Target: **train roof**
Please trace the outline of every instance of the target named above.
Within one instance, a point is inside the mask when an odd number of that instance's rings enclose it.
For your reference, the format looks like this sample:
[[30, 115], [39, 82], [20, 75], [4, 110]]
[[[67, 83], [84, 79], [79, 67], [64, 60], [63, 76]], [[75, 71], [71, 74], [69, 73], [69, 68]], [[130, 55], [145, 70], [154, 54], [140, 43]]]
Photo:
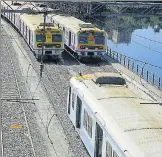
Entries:
[[59, 15], [54, 14], [52, 15], [53, 14], [47, 16], [53, 19], [52, 20], [59, 22], [58, 23], [66, 28], [70, 29], [71, 30], [75, 33], [77, 33], [79, 31], [87, 31], [92, 30], [101, 31], [105, 32], [102, 30], [101, 30], [90, 23], [87, 23], [76, 18], [71, 16]]
[[[122, 150], [122, 151], [127, 150], [131, 155], [131, 157], [161, 157], [162, 153], [162, 106], [160, 105], [154, 104], [152, 99], [140, 90], [135, 87], [134, 92], [128, 88], [123, 84], [125, 84], [121, 76], [117, 74], [109, 73], [97, 73], [95, 74], [91, 74], [80, 76], [76, 76], [71, 79], [70, 82], [77, 90], [84, 99], [90, 110], [97, 116], [97, 114], [103, 120], [99, 122], [111, 136]], [[113, 82], [118, 81], [119, 82], [114, 85]]]
[[[44, 18], [42, 14], [36, 14], [38, 15], [30, 14], [24, 14], [19, 17], [27, 24], [27, 25], [30, 29], [35, 30], [38, 28], [41, 29], [43, 29]], [[60, 28], [54, 26], [53, 23], [51, 23], [47, 18], [46, 23], [47, 24], [51, 24], [47, 27], [49, 28], [49, 27], [54, 30], [56, 29], [57, 31], [58, 29], [61, 30]]]

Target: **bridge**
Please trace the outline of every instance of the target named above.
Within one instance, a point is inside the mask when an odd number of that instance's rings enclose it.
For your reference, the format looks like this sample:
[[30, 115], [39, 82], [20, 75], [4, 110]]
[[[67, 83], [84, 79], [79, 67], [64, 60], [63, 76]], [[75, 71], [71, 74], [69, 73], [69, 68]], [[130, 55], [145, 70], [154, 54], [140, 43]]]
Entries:
[[[80, 14], [84, 16], [90, 15], [97, 16], [119, 16], [126, 15], [126, 16], [130, 14], [130, 10], [133, 8], [137, 9], [142, 8], [141, 12], [140, 10], [140, 15], [142, 15], [161, 16], [162, 14], [161, 12], [157, 13], [156, 12], [155, 10], [162, 10], [162, 0], [147, 0], [149, 1], [143, 0], [136, 0], [138, 1], [132, 0], [107, 0], [99, 0], [101, 1], [95, 0], [55, 0], [57, 1], [52, 0], [48, 1], [50, 0], [44, 1], [46, 0], [35, 0], [35, 2], [39, 2], [48, 5], [48, 7], [55, 9], [59, 9], [61, 13], [64, 13], [73, 15]], [[25, 1], [21, 0], [20, 1], [24, 2], [24, 5], [28, 3], [32, 2], [32, 0]], [[110, 10], [109, 12], [106, 10]], [[16, 11], [14, 12], [18, 12], [20, 11]], [[1, 10], [2, 12], [4, 11], [2, 10]], [[85, 4], [86, 2], [86, 6]]]
[[[124, 2], [125, 4], [125, 2], [128, 3], [135, 3], [133, 4], [140, 3], [155, 3], [157, 2], [162, 3], [162, 0], [119, 0], [121, 1], [117, 0], [49, 0], [51, 1], [47, 0], [34, 0], [34, 2], [79, 2], [77, 3], [84, 2], [89, 2], [87, 3], [95, 2], [102, 3], [100, 2], [105, 3], [111, 3], [115, 4], [116, 3], [120, 3], [120, 4]], [[18, 1], [26, 2], [26, 0], [20, 0]], [[33, 2], [33, 0], [29, 0], [27, 1]], [[4, 1], [8, 1], [10, 0], [6, 0]]]

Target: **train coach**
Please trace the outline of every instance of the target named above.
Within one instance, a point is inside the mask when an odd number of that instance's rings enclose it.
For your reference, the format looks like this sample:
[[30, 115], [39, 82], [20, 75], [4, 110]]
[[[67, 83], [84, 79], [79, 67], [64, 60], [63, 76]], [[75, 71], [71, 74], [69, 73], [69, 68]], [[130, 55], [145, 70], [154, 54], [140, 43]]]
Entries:
[[[34, 53], [38, 61], [41, 59], [43, 41], [44, 39], [44, 44], [43, 59], [50, 57], [53, 59], [56, 59], [61, 58], [62, 54], [64, 50], [63, 36], [63, 32], [61, 28], [54, 26], [54, 24], [47, 20], [45, 26], [45, 38], [43, 39], [43, 25], [44, 19], [42, 14], [38, 14], [14, 13], [8, 12], [10, 13], [4, 12], [2, 15], [16, 27], [24, 38]], [[33, 11], [32, 9], [34, 6], [30, 3], [23, 6], [21, 2], [19, 3], [20, 2], [15, 3], [16, 5], [9, 1], [9, 2], [2, 3], [2, 7], [5, 11], [5, 9], [12, 10], [10, 9], [16, 10], [14, 9]]]
[[63, 29], [64, 33], [64, 42], [67, 48], [69, 48], [74, 56], [79, 59], [82, 60], [87, 60], [91, 58], [98, 59], [100, 60], [102, 55], [103, 55], [106, 53], [107, 45], [107, 39], [105, 31], [99, 29], [95, 27], [90, 23], [86, 23], [74, 17], [70, 16], [57, 15], [51, 14], [52, 15], [48, 15], [48, 16], [53, 23], [57, 26], [61, 27]]
[[75, 128], [82, 140], [91, 157], [162, 157], [162, 106], [155, 104], [151, 98], [144, 93], [142, 94], [138, 91], [134, 92], [126, 86], [126, 82], [120, 75], [112, 73], [93, 73], [95, 74], [79, 75], [75, 76], [71, 78], [67, 101], [67, 113]]

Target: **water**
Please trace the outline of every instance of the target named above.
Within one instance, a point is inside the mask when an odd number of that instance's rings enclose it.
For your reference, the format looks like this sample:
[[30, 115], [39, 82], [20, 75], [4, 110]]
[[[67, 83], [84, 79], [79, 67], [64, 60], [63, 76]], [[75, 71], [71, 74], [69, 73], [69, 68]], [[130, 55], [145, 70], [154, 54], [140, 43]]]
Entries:
[[[162, 31], [158, 32], [160, 33], [156, 33], [153, 31], [155, 30], [150, 27], [147, 29], [138, 29], [131, 33], [130, 41], [126, 43], [122, 43], [122, 41], [118, 43], [113, 41], [114, 40], [108, 40], [108, 46], [114, 50], [132, 58], [137, 59], [135, 60], [140, 60], [147, 63], [158, 66], [158, 67], [162, 67]], [[159, 77], [162, 76], [162, 68], [157, 68], [153, 66], [145, 65], [145, 68], [152, 72]], [[156, 41], [158, 42], [155, 42]]]
[[161, 77], [162, 77], [162, 19], [161, 17], [136, 17], [123, 16], [119, 17], [114, 17], [110, 18], [110, 17], [95, 19], [95, 21], [91, 19], [91, 22], [95, 23], [97, 26], [103, 29], [107, 32], [108, 36], [108, 42], [107, 40], [108, 47], [109, 47], [116, 51], [134, 59], [143, 61], [156, 66], [161, 67], [161, 68], [153, 67], [155, 66], [146, 65], [143, 67], [156, 75], [156, 76]]

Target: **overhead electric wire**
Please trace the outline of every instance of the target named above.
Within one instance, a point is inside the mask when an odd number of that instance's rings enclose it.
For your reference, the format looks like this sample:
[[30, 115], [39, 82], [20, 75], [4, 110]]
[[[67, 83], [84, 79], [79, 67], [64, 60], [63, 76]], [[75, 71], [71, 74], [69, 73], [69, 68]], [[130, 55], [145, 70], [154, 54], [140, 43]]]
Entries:
[[153, 40], [149, 38], [139, 35], [133, 33], [132, 35], [138, 36], [138, 37], [146, 39], [150, 41], [155, 42], [161, 44], [162, 44], [162, 42], [161, 41]]
[[130, 40], [137, 44], [141, 45], [141, 46], [146, 48], [152, 51], [156, 52], [160, 54], [162, 54], [162, 52], [149, 48], [149, 47], [142, 44], [133, 40]]

